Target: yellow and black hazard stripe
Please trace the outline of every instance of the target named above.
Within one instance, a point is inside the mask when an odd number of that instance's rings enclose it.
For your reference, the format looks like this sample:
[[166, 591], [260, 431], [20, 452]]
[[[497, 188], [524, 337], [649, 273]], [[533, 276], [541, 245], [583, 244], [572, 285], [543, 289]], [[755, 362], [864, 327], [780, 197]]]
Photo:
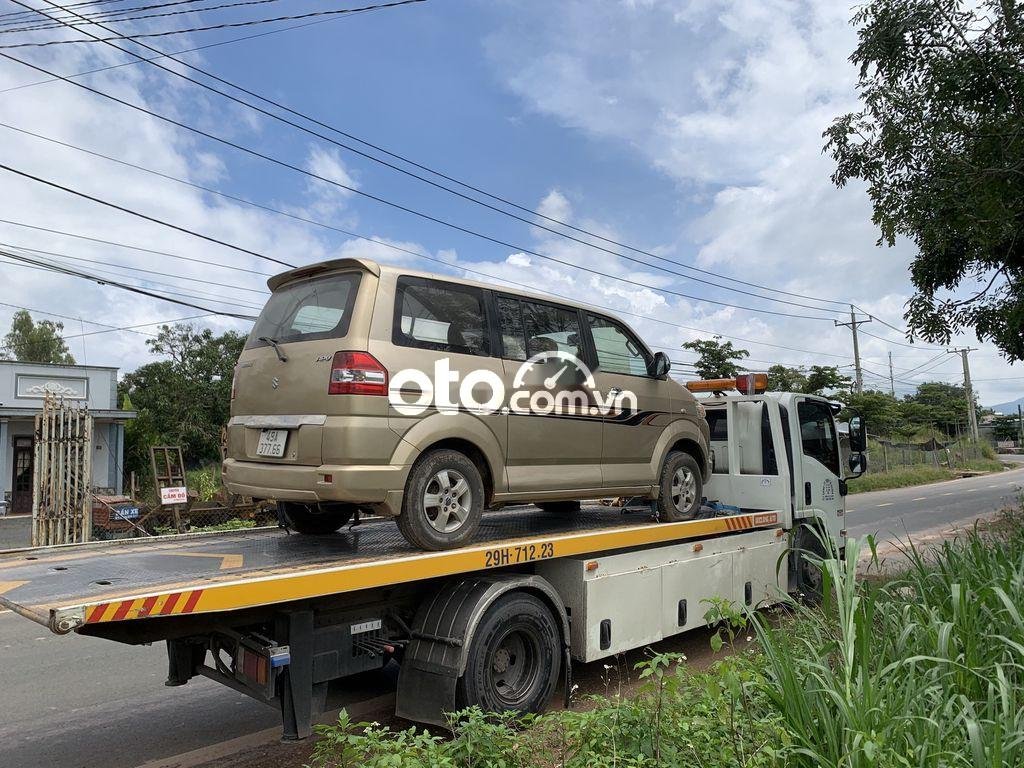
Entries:
[[101, 603], [87, 609], [85, 616], [85, 623], [89, 624], [159, 616], [188, 614], [195, 611], [204, 590], [200, 589], [153, 596]]

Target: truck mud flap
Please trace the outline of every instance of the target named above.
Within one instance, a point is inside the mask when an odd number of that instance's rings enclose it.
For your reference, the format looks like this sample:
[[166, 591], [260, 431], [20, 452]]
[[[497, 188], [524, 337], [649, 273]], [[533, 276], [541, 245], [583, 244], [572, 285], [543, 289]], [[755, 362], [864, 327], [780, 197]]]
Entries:
[[396, 714], [406, 719], [448, 727], [446, 714], [457, 710], [456, 685], [466, 668], [467, 654], [476, 628], [487, 609], [498, 597], [512, 590], [522, 589], [538, 593], [545, 598], [561, 620], [563, 639], [569, 638], [568, 622], [561, 600], [548, 582], [541, 577], [527, 574], [497, 574], [492, 576], [469, 578], [445, 583], [424, 602], [416, 615], [412, 628], [412, 639], [403, 658], [399, 675]]

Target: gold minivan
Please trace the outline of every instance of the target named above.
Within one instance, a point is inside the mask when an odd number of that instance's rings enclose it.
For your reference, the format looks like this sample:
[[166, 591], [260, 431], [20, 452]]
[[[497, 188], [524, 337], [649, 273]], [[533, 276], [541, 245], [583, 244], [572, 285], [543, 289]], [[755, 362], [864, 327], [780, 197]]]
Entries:
[[340, 259], [293, 269], [268, 280], [272, 294], [256, 322], [235, 369], [224, 476], [229, 492], [278, 501], [283, 523], [304, 534], [327, 534], [342, 528], [357, 509], [394, 517], [404, 537], [418, 548], [437, 550], [460, 546], [474, 536], [484, 509], [527, 501], [555, 514], [578, 509], [579, 499], [625, 496], [652, 499], [662, 521], [690, 520], [697, 514], [710, 468], [708, 425], [693, 394], [668, 377], [670, 363], [664, 352], [653, 353], [625, 323], [601, 310], [536, 294], [384, 265], [362, 259]]

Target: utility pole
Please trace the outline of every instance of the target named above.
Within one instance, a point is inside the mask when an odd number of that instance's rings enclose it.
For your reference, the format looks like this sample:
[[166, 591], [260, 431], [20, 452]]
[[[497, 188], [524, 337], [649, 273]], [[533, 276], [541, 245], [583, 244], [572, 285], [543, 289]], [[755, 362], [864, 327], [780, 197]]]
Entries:
[[890, 387], [891, 395], [895, 400], [895, 393], [894, 380], [892, 358], [892, 354], [889, 350], [888, 357], [889, 369]]
[[1019, 436], [1018, 447], [1024, 446], [1024, 406], [1018, 403], [1018, 426]]
[[849, 323], [834, 321], [836, 327], [842, 326], [851, 328], [853, 341], [855, 376], [854, 391], [860, 394], [863, 390], [863, 377], [860, 358], [857, 329], [859, 325], [871, 322], [871, 316], [864, 320], [857, 320], [854, 306], [850, 304], [850, 317], [851, 319]]
[[967, 399], [968, 421], [972, 438], [976, 442], [978, 442], [979, 436], [978, 426], [968, 360], [968, 353], [977, 350], [974, 348], [960, 348], [952, 350], [947, 350], [948, 353], [961, 355], [962, 359], [964, 378], [964, 386]]

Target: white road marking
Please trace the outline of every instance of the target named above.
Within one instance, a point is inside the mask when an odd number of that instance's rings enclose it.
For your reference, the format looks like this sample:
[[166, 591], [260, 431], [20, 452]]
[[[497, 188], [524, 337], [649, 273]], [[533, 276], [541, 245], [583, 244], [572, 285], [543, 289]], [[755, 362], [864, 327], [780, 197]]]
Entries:
[[942, 493], [943, 496], [951, 496], [955, 494], [952, 492]]
[[894, 503], [892, 502], [887, 502], [889, 503], [884, 503], [876, 505], [878, 507], [885, 507], [890, 506]]
[[929, 497], [917, 497], [913, 499], [911, 500], [913, 501], [918, 501], [925, 500]]
[[970, 492], [974, 492], [978, 489], [974, 488], [970, 488], [964, 490], [965, 493]]
[[989, 488], [994, 488], [998, 487], [998, 484], [991, 484], [985, 487]]

